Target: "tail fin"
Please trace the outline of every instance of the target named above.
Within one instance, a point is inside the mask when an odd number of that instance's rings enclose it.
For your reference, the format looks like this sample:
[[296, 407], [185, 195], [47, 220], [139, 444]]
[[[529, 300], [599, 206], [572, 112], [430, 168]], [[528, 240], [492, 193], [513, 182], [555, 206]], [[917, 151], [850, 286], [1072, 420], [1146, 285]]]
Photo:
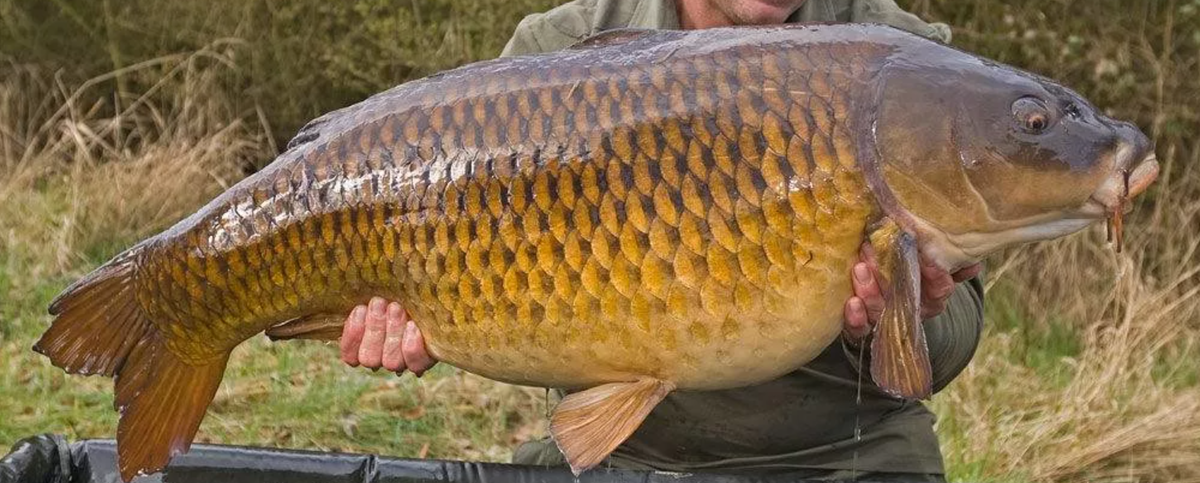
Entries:
[[127, 482], [137, 475], [154, 473], [162, 469], [174, 455], [188, 451], [205, 413], [219, 386], [228, 358], [228, 353], [219, 359], [198, 365], [185, 362], [172, 353], [157, 334], [153, 334], [135, 349], [116, 379], [116, 405], [121, 414], [117, 435], [118, 449], [118, 467], [123, 480]]
[[118, 372], [136, 344], [152, 330], [151, 324], [143, 315], [134, 295], [133, 278], [135, 256], [128, 251], [70, 286], [51, 303], [49, 313], [57, 317], [32, 350], [47, 356], [54, 365], [74, 374], [113, 376]]
[[218, 359], [201, 363], [182, 360], [167, 348], [158, 330], [144, 314], [135, 297], [134, 272], [136, 253], [136, 249], [121, 255], [69, 287], [52, 302], [49, 311], [56, 319], [35, 345], [34, 350], [48, 357], [54, 365], [74, 374], [116, 376], [115, 409], [121, 413], [118, 431], [119, 468], [122, 478], [127, 482], [139, 473], [152, 473], [162, 469], [171, 457], [187, 450], [218, 387], [228, 358], [228, 353]]

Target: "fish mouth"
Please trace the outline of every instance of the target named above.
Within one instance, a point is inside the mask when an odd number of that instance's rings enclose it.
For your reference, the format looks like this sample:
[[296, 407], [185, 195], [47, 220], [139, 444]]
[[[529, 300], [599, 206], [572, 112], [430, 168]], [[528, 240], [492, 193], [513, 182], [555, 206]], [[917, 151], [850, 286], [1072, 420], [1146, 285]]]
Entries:
[[1128, 201], [1134, 197], [1146, 191], [1158, 176], [1160, 168], [1155, 154], [1151, 153], [1144, 158], [1135, 166], [1131, 168], [1127, 166], [1117, 169], [1100, 187], [1091, 197], [1088, 204], [1094, 214], [1102, 216], [1119, 211], [1123, 212], [1128, 210]]
[[1160, 168], [1155, 154], [1151, 152], [1131, 168], [1128, 160], [1132, 158], [1126, 153], [1118, 154], [1118, 168], [1089, 199], [1083, 210], [1085, 214], [1098, 218], [1107, 218], [1108, 240], [1114, 243], [1117, 251], [1121, 251], [1123, 244], [1123, 219], [1125, 214], [1131, 210], [1129, 201], [1134, 197], [1146, 191], [1158, 176]]

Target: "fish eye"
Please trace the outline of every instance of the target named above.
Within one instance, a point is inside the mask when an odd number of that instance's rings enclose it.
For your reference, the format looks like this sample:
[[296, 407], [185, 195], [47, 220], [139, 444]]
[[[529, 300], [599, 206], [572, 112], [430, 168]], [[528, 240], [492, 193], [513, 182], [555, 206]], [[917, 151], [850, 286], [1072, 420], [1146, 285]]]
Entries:
[[1040, 134], [1050, 127], [1052, 120], [1052, 113], [1043, 101], [1035, 97], [1022, 97], [1014, 102], [1012, 106], [1012, 111], [1015, 119], [1020, 127], [1026, 132], [1030, 134]]

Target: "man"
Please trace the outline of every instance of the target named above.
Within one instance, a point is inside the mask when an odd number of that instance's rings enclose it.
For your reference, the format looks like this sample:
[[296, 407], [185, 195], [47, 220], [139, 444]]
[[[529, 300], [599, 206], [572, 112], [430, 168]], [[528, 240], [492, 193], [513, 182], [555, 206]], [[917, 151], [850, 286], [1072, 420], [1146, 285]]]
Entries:
[[[841, 479], [856, 476], [893, 481], [944, 481], [942, 459], [933, 428], [934, 416], [920, 403], [889, 398], [870, 383], [870, 374], [863, 374], [862, 403], [855, 403], [859, 382], [857, 348], [881, 313], [883, 301], [877, 281], [873, 254], [865, 246], [861, 262], [853, 268], [854, 294], [844, 305], [844, 337], [807, 366], [778, 379], [758, 386], [702, 393], [673, 393], [660, 403], [635, 433], [610, 456], [611, 465], [625, 468], [765, 474], [786, 472], [798, 478]], [[562, 49], [599, 32], [616, 28], [687, 29], [793, 22], [881, 22], [944, 42], [950, 40], [947, 26], [925, 23], [896, 6], [893, 0], [588, 0], [576, 0], [544, 13], [526, 16], [501, 54], [508, 57]], [[927, 264], [922, 269], [922, 308], [933, 366], [935, 391], [942, 389], [964, 368], [974, 353], [982, 327], [982, 286], [976, 277], [979, 265], [951, 274]], [[418, 331], [399, 305], [377, 298], [353, 311], [345, 326], [341, 346], [343, 360], [350, 365], [413, 372], [418, 376], [434, 364]], [[513, 454], [515, 463], [565, 465], [554, 443], [544, 440], [524, 444]], [[856, 424], [861, 430], [861, 438], [855, 438]]]

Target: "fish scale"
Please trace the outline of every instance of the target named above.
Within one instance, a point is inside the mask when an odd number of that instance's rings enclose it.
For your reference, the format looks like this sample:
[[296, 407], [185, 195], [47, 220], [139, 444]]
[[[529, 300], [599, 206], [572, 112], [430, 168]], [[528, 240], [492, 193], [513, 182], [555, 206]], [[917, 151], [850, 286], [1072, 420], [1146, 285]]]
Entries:
[[[429, 237], [427, 231], [448, 233], [443, 218], [453, 218], [460, 207], [450, 199], [454, 209], [435, 215], [441, 222], [416, 226], [418, 256], [426, 260], [410, 262], [413, 281], [432, 279], [425, 290], [409, 287], [416, 297], [399, 297], [418, 319], [449, 320], [454, 327], [492, 324], [490, 317], [466, 319], [465, 314], [515, 314], [519, 321], [537, 321], [550, 315], [552, 328], [565, 317], [575, 323], [591, 321], [622, 332], [621, 325], [612, 322], [625, 318], [634, 299], [637, 312], [647, 318], [639, 325], [646, 333], [651, 321], [664, 315], [685, 325], [685, 333], [707, 344], [714, 328], [726, 327], [722, 332], [733, 335], [721, 306], [753, 312], [761, 302], [757, 298], [766, 278], [758, 219], [763, 217], [754, 211], [764, 184], [760, 168], [753, 163], [761, 157], [757, 148], [766, 143], [750, 131], [728, 126], [724, 121], [738, 114], [728, 113], [717, 122], [726, 125], [721, 146], [725, 151], [712, 156], [713, 145], [696, 143], [694, 153], [708, 153], [713, 161], [689, 172], [717, 193], [696, 204], [705, 216], [691, 233], [701, 260], [666, 253], [674, 266], [677, 261], [686, 277], [698, 260], [706, 274], [715, 274], [716, 283], [686, 285], [666, 280], [679, 274], [664, 273], [668, 265], [650, 247], [650, 216], [659, 216], [652, 199], [657, 184], [678, 194], [678, 187], [665, 183], [661, 171], [652, 177], [644, 167], [662, 165], [638, 161], [662, 159], [667, 147], [660, 125], [675, 125], [676, 119], [629, 126], [607, 118], [598, 123], [619, 128], [581, 161], [598, 164], [605, 175], [594, 180], [604, 193], [593, 197], [589, 206], [567, 206], [551, 201], [547, 187], [556, 178], [549, 169], [536, 176], [518, 172], [501, 192], [510, 198], [512, 213], [482, 221], [513, 227], [508, 246], [495, 245], [488, 251], [509, 250], [511, 255], [488, 256], [490, 260], [512, 259], [516, 265], [495, 268], [506, 284], [505, 299], [481, 299], [461, 296], [463, 284], [458, 270], [446, 271], [439, 263], [448, 256], [457, 261], [460, 253], [447, 254], [448, 243], [430, 245], [421, 242]], [[555, 109], [554, 102], [573, 98], [574, 92], [596, 93], [589, 105], [604, 104], [599, 95], [608, 89], [586, 88], [607, 83], [573, 81], [567, 75], [557, 87], [542, 90], [538, 95], [519, 93], [500, 98], [469, 101], [485, 111], [514, 103], [527, 118], [542, 114], [542, 120], [520, 120], [518, 130], [529, 130], [535, 139], [547, 133], [545, 118], [560, 120], [553, 126], [570, 126], [565, 113], [581, 106], [567, 101]], [[553, 297], [547, 283], [553, 278], [572, 280], [570, 272], [552, 275], [561, 262], [557, 254], [570, 250], [579, 255], [579, 246], [563, 247], [564, 236], [546, 232], [552, 215], [569, 211], [596, 214], [574, 227], [580, 230], [576, 243], [587, 243], [596, 263], [578, 260], [566, 266], [576, 270], [586, 290], [574, 292], [565, 283]], [[405, 142], [417, 146], [426, 136], [419, 127], [441, 125], [449, 131], [438, 133], [444, 148], [446, 139], [463, 139], [487, 126], [470, 125], [471, 119], [462, 114], [448, 120], [435, 108], [436, 121], [431, 122], [416, 112], [406, 121]], [[628, 94], [612, 101], [622, 107], [614, 111], [630, 116], [640, 106], [649, 118], [661, 117], [665, 106], [649, 91], [635, 88], [619, 90]], [[549, 150], [539, 149], [529, 158], [517, 157], [514, 164], [527, 166], [579, 164], [580, 160], [541, 155]], [[746, 89], [740, 89], [741, 118], [755, 119], [752, 108], [767, 104]], [[720, 326], [688, 319], [701, 294], [706, 294], [708, 313]], [[438, 356], [455, 363], [454, 350], [469, 351], [472, 343], [466, 332], [443, 335], [466, 349], [449, 349]], [[664, 74], [640, 74], [617, 85], [652, 86]], [[731, 147], [751, 141], [744, 159], [736, 159]], [[787, 272], [776, 273], [777, 293], [786, 291]], [[656, 225], [682, 239], [680, 231], [667, 220]], [[655, 303], [631, 296], [643, 289], [655, 298]], [[418, 307], [404, 298], [426, 297], [428, 306]], [[436, 328], [423, 329], [432, 341], [441, 336]], [[580, 332], [571, 330], [562, 338], [570, 344]], [[666, 335], [660, 326], [656, 336], [671, 341], [678, 334]], [[491, 277], [474, 272], [473, 277], [490, 282]], [[743, 80], [752, 77], [744, 67], [739, 67]], [[545, 142], [564, 151], [552, 136]], [[740, 196], [743, 202], [735, 208], [732, 196]], [[570, 170], [563, 170], [567, 182], [571, 184]], [[481, 259], [483, 247], [472, 256]], [[702, 241], [711, 239], [717, 244], [710, 246]], [[485, 177], [494, 174], [485, 169], [481, 170]], [[610, 314], [606, 321], [596, 313]], [[444, 169], [456, 168], [452, 160]], [[446, 190], [426, 190], [437, 194]], [[554, 227], [566, 227], [561, 221]]]

